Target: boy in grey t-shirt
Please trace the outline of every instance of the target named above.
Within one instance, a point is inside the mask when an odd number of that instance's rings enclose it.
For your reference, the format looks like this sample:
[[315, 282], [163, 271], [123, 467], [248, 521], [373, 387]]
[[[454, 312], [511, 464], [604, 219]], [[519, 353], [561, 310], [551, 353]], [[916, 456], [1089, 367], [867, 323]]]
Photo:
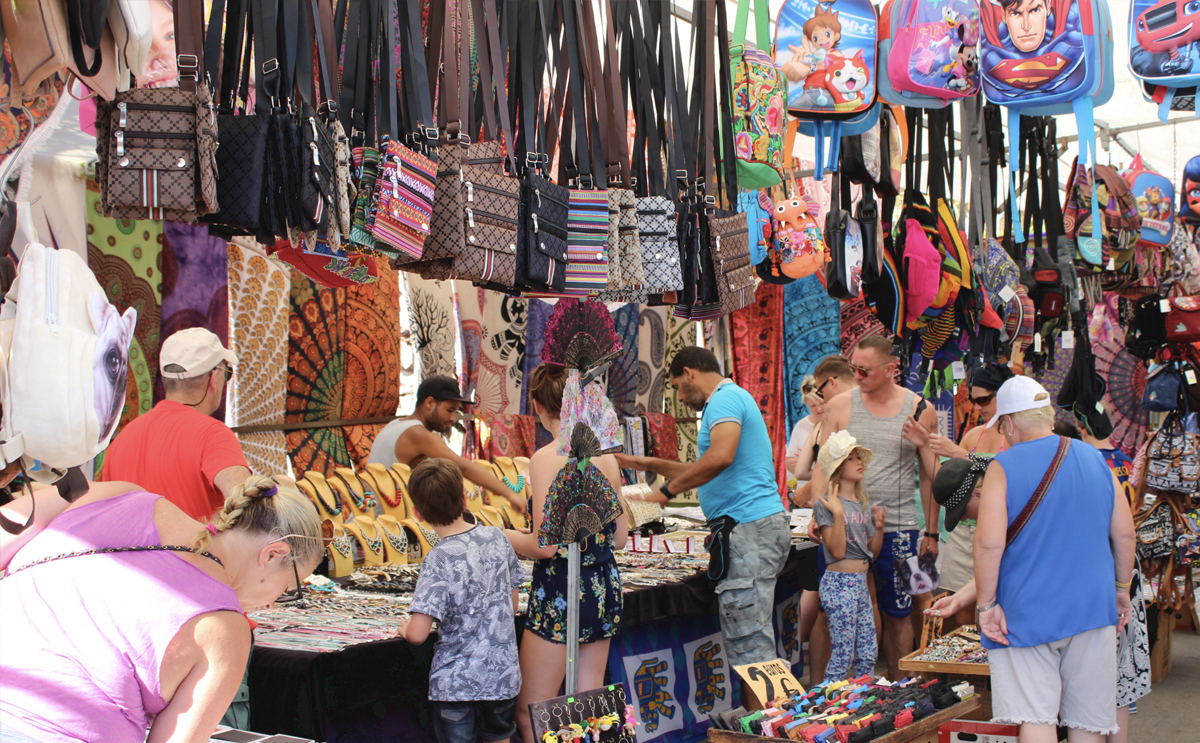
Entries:
[[527, 580], [514, 550], [500, 528], [468, 524], [463, 517], [462, 474], [452, 461], [437, 458], [425, 460], [411, 474], [409, 489], [416, 511], [441, 537], [423, 562], [411, 609], [412, 617], [397, 632], [415, 645], [427, 640], [433, 621], [439, 621], [439, 635], [430, 675], [429, 702], [434, 731], [439, 743], [464, 743], [479, 740], [505, 740], [515, 734], [516, 700], [521, 684], [514, 619], [518, 604], [518, 588]]

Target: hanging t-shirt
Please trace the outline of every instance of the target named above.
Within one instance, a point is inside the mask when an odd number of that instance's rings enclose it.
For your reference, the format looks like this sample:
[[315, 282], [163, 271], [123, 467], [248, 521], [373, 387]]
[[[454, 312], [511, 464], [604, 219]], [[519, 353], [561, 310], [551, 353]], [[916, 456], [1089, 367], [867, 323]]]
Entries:
[[1134, 462], [1121, 449], [1098, 449], [1116, 476], [1131, 506], [1135, 497], [1135, 489], [1128, 479]]

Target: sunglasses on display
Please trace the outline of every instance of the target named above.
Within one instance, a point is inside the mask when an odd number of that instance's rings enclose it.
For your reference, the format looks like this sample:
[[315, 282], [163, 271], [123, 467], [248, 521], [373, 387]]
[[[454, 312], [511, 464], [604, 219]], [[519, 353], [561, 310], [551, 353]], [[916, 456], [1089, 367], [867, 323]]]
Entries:
[[[323, 547], [327, 549], [330, 545], [334, 537], [334, 523], [326, 518], [322, 523], [322, 535], [318, 537], [296, 534], [285, 535], [273, 541], [283, 541], [291, 538], [312, 539], [321, 539]], [[304, 585], [299, 576], [296, 560], [292, 559], [296, 587], [286, 591], [277, 599], [275, 603], [287, 603], [302, 600], [304, 593]]]
[[991, 394], [978, 397], [969, 397], [969, 401], [974, 405], [980, 407], [984, 407], [997, 397], [995, 392]]

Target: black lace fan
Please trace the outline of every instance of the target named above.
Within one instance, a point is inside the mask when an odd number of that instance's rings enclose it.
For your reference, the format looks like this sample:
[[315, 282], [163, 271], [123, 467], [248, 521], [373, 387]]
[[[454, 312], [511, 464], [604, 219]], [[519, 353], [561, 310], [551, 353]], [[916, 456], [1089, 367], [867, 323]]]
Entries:
[[582, 423], [577, 423], [573, 429], [568, 460], [551, 485], [545, 503], [542, 523], [538, 536], [540, 546], [559, 545], [581, 542], [600, 531], [620, 515], [621, 507], [616, 493], [605, 475], [591, 462], [591, 458], [600, 454], [600, 443], [595, 433]]
[[597, 300], [562, 299], [557, 303], [546, 327], [541, 360], [546, 363], [556, 364], [583, 371], [589, 371], [618, 356], [622, 350], [622, 344], [611, 315], [604, 304]]

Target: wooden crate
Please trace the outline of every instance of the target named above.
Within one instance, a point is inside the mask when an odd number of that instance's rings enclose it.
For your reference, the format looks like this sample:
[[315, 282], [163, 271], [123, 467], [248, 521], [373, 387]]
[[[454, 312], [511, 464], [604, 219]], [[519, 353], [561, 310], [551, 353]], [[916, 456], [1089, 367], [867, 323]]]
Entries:
[[[909, 726], [874, 740], [873, 743], [936, 743], [938, 727], [944, 723], [957, 719], [965, 719], [979, 707], [981, 700], [977, 697], [971, 697], [953, 706], [929, 716]], [[766, 741], [779, 739], [722, 730], [713, 728], [708, 731], [707, 740], [711, 743], [760, 743]]]
[[[925, 653], [933, 640], [942, 636], [943, 618], [924, 615], [922, 630], [920, 649], [906, 656], [899, 661], [900, 670], [929, 674], [944, 674], [969, 677], [990, 676], [990, 667], [986, 664], [946, 662], [936, 661], [919, 661], [915, 659]], [[975, 639], [979, 638], [967, 633], [965, 628], [959, 627], [946, 636], [965, 635]], [[925, 607], [927, 609], [934, 604], [934, 600], [930, 598]]]

